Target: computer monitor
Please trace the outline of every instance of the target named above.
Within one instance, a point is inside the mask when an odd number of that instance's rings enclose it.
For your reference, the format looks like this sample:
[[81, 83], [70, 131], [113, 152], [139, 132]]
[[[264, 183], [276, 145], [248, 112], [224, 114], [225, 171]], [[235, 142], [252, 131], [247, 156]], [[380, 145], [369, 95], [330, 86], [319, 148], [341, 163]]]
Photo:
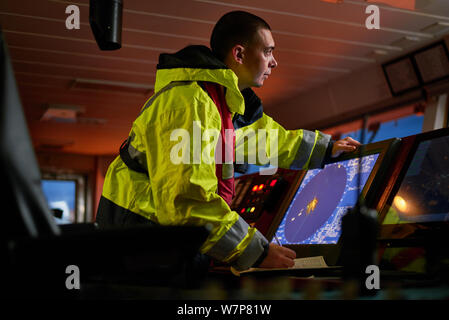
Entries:
[[[324, 255], [327, 263], [334, 264], [338, 258], [341, 229], [341, 220], [345, 213], [357, 203], [359, 195], [363, 196], [368, 206], [375, 207], [375, 203], [388, 170], [388, 166], [399, 144], [399, 139], [392, 139], [384, 141], [365, 145], [360, 152], [349, 153], [336, 158], [322, 169], [309, 170], [303, 174], [302, 180], [291, 202], [286, 211], [282, 213], [282, 217], [272, 238], [272, 242], [281, 244], [294, 249], [299, 257], [303, 256]], [[361, 170], [358, 169], [361, 163]]]
[[408, 238], [423, 239], [436, 235], [444, 230], [449, 231], [449, 128], [444, 128], [415, 136], [410, 151], [403, 164], [400, 173], [395, 180], [387, 201], [381, 212], [382, 223], [381, 234], [381, 239], [404, 239]]
[[362, 190], [373, 169], [379, 155], [373, 154], [360, 158], [350, 159], [327, 165], [322, 169], [309, 170], [305, 176], [302, 183], [288, 209], [276, 234], [277, 239], [283, 244], [334, 244], [338, 242], [341, 230], [340, 222], [343, 215], [356, 204], [360, 190], [358, 183], [357, 172], [360, 160], [362, 164], [361, 185]]

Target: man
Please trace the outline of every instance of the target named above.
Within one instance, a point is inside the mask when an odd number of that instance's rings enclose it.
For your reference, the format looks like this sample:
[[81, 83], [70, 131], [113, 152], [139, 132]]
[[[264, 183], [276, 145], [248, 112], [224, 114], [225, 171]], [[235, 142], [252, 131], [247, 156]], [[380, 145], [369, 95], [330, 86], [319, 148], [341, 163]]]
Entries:
[[[359, 143], [351, 139], [345, 139], [332, 143], [329, 136], [317, 131], [295, 130], [286, 130], [269, 117], [263, 113], [262, 104], [251, 88], [262, 86], [277, 64], [273, 54], [275, 44], [268, 24], [256, 15], [236, 10], [225, 15], [216, 23], [211, 38], [211, 50], [204, 46], [189, 46], [174, 54], [161, 54], [156, 74], [155, 93], [144, 106], [140, 114], [134, 122], [128, 139], [121, 149], [121, 156], [116, 158], [107, 172], [97, 217], [100, 226], [152, 223], [156, 225], [211, 225], [211, 234], [201, 248], [201, 252], [213, 258], [231, 265], [239, 271], [254, 266], [269, 268], [294, 266], [295, 251], [268, 242], [260, 232], [250, 226], [235, 212], [229, 208], [234, 191], [232, 164], [235, 158], [229, 159], [229, 145], [247, 158], [260, 151], [250, 147], [263, 148], [262, 139], [267, 141], [263, 152], [268, 159], [277, 158], [279, 167], [300, 169], [324, 167], [325, 159], [342, 152], [355, 150]], [[221, 133], [219, 139], [208, 139], [217, 131]], [[276, 132], [267, 136], [259, 132]], [[207, 161], [208, 156], [215, 157], [215, 161]], [[202, 136], [199, 144], [195, 134]], [[255, 133], [250, 136], [245, 134], [250, 131]], [[234, 129], [236, 138], [235, 143], [233, 137]]]

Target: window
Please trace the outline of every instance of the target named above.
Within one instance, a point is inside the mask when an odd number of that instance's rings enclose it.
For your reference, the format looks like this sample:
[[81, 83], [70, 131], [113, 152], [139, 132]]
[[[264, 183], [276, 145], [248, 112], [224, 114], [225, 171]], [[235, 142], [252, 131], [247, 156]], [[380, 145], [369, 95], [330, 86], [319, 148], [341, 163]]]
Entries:
[[43, 191], [50, 209], [58, 209], [62, 211], [62, 216], [55, 215], [54, 219], [57, 224], [64, 224], [86, 222], [86, 198], [85, 177], [81, 175], [67, 174], [43, 174], [43, 178], [41, 181]]
[[381, 141], [392, 138], [402, 138], [408, 136], [417, 134], [422, 132], [423, 122], [424, 118], [422, 106], [418, 104], [408, 106], [374, 115], [368, 118], [364, 141], [361, 141], [361, 127], [364, 125], [362, 119], [323, 130], [324, 133], [331, 134], [335, 140], [349, 136], [363, 143], [368, 143]]
[[[375, 142], [386, 140], [392, 138], [402, 138], [408, 136], [417, 134], [422, 132], [424, 116], [424, 106], [419, 103], [411, 105], [398, 108], [371, 116], [368, 120], [363, 143], [365, 144]], [[349, 136], [361, 142], [361, 128], [363, 124], [361, 119], [346, 123], [333, 127], [328, 128], [320, 131], [332, 135], [332, 139], [337, 140]], [[236, 173], [235, 177], [259, 172], [260, 166], [250, 164], [245, 174]]]
[[[364, 143], [381, 141], [392, 138], [400, 138], [421, 133], [423, 124], [423, 115], [411, 115], [402, 118], [381, 123], [377, 131], [369, 128], [365, 130], [365, 139]], [[342, 134], [341, 138], [349, 136], [355, 139], [360, 141], [361, 137], [361, 129], [357, 130]]]
[[59, 224], [73, 223], [76, 221], [75, 216], [76, 190], [76, 181], [50, 180], [42, 180], [42, 187], [48, 203], [50, 209], [59, 209], [63, 212], [61, 218], [55, 218], [55, 221]]

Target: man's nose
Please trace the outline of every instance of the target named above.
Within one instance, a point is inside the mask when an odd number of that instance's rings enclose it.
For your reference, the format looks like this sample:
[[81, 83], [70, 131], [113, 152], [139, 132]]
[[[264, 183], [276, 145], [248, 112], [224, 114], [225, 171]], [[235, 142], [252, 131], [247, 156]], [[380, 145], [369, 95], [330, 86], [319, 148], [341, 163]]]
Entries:
[[275, 56], [273, 56], [270, 62], [270, 68], [274, 68], [277, 67], [278, 64], [275, 58], [273, 57]]

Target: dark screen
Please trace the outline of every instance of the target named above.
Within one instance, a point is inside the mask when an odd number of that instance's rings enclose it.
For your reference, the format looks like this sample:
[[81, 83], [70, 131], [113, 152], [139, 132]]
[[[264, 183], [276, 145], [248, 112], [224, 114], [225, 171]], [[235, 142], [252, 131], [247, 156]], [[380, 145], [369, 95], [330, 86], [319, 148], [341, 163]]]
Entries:
[[385, 224], [444, 221], [449, 220], [449, 137], [445, 136], [438, 138], [420, 142], [397, 193], [394, 197], [392, 207], [389, 211], [384, 223]]

